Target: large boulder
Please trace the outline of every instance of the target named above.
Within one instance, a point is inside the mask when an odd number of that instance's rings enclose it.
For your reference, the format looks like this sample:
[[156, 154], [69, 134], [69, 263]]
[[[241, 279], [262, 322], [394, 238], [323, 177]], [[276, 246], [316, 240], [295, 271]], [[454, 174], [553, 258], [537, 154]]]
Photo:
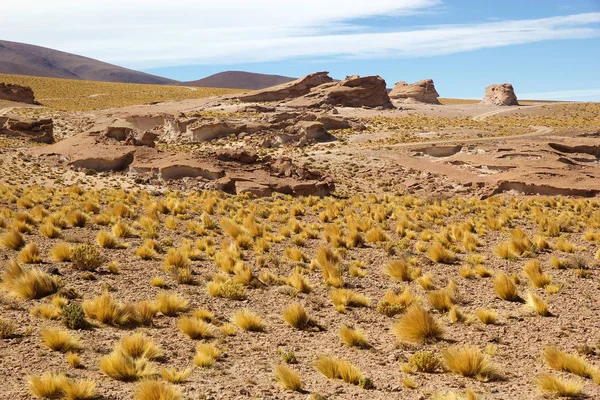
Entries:
[[307, 75], [299, 79], [280, 85], [248, 93], [239, 94], [236, 98], [243, 102], [263, 102], [278, 101], [300, 97], [310, 92], [311, 89], [325, 83], [332, 82], [332, 78], [328, 76], [328, 72], [319, 72]]
[[23, 103], [34, 104], [38, 104], [35, 100], [34, 92], [30, 87], [22, 86], [14, 84], [8, 84], [0, 82], [0, 99]]
[[512, 85], [508, 83], [502, 84], [493, 84], [485, 88], [485, 96], [481, 104], [487, 104], [501, 106], [506, 106], [519, 105]]
[[390, 98], [395, 99], [404, 99], [419, 102], [433, 104], [441, 104], [438, 100], [439, 95], [435, 88], [434, 83], [432, 79], [426, 79], [410, 84], [408, 84], [404, 81], [396, 83], [389, 95]]
[[0, 116], [0, 134], [15, 137], [23, 138], [34, 142], [43, 143], [54, 143], [53, 128], [53, 120], [49, 118], [38, 119], [12, 115], [7, 116]]
[[385, 80], [378, 76], [358, 77], [360, 76], [351, 76], [342, 81], [327, 83], [314, 88], [307, 94], [288, 103], [290, 107], [309, 108], [320, 107], [323, 105], [327, 105], [351, 107], [376, 107], [393, 108], [387, 92]]

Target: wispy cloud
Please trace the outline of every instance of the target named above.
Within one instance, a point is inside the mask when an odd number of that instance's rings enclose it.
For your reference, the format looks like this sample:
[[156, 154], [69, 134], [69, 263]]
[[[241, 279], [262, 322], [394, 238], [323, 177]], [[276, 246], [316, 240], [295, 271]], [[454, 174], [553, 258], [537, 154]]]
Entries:
[[583, 101], [600, 98], [600, 88], [594, 88], [592, 89], [569, 90], [557, 91], [552, 91], [529, 93], [519, 93], [519, 98], [523, 99], [542, 100], [566, 100]]
[[[0, 20], [0, 38], [38, 44], [84, 55], [135, 68], [147, 68], [178, 65], [239, 63], [275, 61], [297, 58], [404, 58], [432, 56], [549, 40], [590, 38], [600, 36], [600, 13], [587, 13], [548, 18], [511, 21], [491, 21], [479, 23], [421, 27], [411, 26], [408, 16], [437, 10], [444, 6], [440, 0], [380, 0], [358, 1], [336, 0], [222, 0], [215, 1], [175, 0], [168, 2], [157, 0], [108, 0], [93, 3], [70, 0], [43, 1], [39, 0], [23, 0], [4, 5]], [[396, 18], [396, 29], [380, 30], [364, 18], [383, 16]], [[27, 24], [23, 24], [23, 15], [27, 15]]]

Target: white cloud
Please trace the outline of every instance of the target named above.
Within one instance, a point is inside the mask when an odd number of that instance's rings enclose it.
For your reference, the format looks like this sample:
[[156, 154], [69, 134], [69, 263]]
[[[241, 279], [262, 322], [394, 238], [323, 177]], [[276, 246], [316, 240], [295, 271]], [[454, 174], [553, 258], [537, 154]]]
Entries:
[[596, 99], [600, 98], [600, 88], [596, 88], [592, 89], [569, 90], [557, 91], [551, 91], [530, 93], [518, 94], [518, 98], [526, 100], [528, 99], [535, 100], [563, 100], [584, 101], [592, 99]]
[[99, 2], [64, 0], [22, 0], [3, 5], [0, 15], [0, 38], [51, 47], [135, 68], [200, 64], [217, 64], [274, 61], [302, 57], [313, 58], [346, 57], [352, 58], [415, 57], [438, 55], [547, 40], [585, 38], [599, 36], [600, 13], [589, 13], [550, 18], [514, 21], [490, 21], [482, 23], [425, 27], [399, 27], [392, 31], [379, 31], [376, 26], [367, 26], [355, 20], [370, 17], [395, 17], [435, 11], [442, 5], [440, 0], [379, 0], [359, 1], [337, 0], [171, 0], [106, 0]]

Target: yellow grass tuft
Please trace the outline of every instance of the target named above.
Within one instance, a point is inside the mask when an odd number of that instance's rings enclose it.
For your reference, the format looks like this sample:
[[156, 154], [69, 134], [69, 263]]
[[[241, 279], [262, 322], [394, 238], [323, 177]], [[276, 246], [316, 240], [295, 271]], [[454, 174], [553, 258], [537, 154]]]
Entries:
[[19, 261], [26, 264], [30, 264], [37, 263], [41, 262], [41, 258], [37, 244], [32, 242], [24, 246], [20, 251], [18, 255]]
[[144, 380], [136, 388], [133, 398], [135, 400], [179, 400], [182, 398], [181, 393], [172, 386], [166, 383], [154, 380]]
[[4, 248], [8, 250], [20, 250], [25, 244], [25, 240], [22, 234], [16, 230], [9, 230], [0, 236], [0, 245]]
[[62, 282], [58, 277], [50, 275], [37, 268], [33, 268], [27, 269], [22, 267], [13, 259], [6, 270], [2, 275], [2, 288], [12, 295], [22, 299], [38, 299], [54, 293], [62, 286]]
[[502, 272], [503, 273], [498, 274], [494, 281], [494, 290], [497, 296], [501, 299], [506, 301], [510, 301], [517, 302], [521, 300], [516, 286], [506, 273]]
[[428, 249], [427, 254], [431, 260], [438, 263], [449, 264], [456, 262], [457, 258], [455, 254], [447, 249], [439, 242], [436, 242]]
[[389, 317], [393, 317], [403, 312], [413, 303], [415, 299], [411, 292], [409, 288], [407, 287], [402, 294], [396, 294], [393, 290], [389, 290], [385, 292], [383, 300], [378, 303], [377, 308], [378, 312]]
[[335, 308], [339, 312], [345, 312], [347, 307], [368, 307], [370, 303], [370, 300], [364, 296], [353, 291], [349, 289], [334, 289], [330, 291], [330, 298], [331, 298]]
[[551, 277], [543, 273], [540, 262], [537, 260], [529, 260], [525, 265], [523, 269], [524, 273], [530, 281], [533, 286], [537, 288], [543, 288], [550, 284], [552, 280]]
[[439, 325], [435, 319], [431, 315], [419, 305], [415, 304], [410, 307], [402, 318], [396, 323], [392, 329], [392, 333], [396, 336], [398, 340], [419, 343], [434, 341], [440, 339], [443, 333], [443, 329]]
[[300, 330], [304, 330], [310, 327], [311, 321], [304, 307], [299, 303], [292, 303], [283, 310], [283, 319], [292, 327]]
[[599, 372], [596, 367], [591, 366], [588, 362], [581, 357], [563, 352], [553, 347], [548, 346], [543, 349], [543, 357], [549, 366], [553, 369], [570, 373], [586, 378], [597, 380]]
[[392, 260], [387, 263], [384, 269], [387, 275], [391, 277], [392, 279], [403, 282], [407, 282], [412, 280], [411, 269], [408, 263], [403, 259], [398, 259], [396, 260]]
[[297, 373], [292, 369], [286, 366], [282, 365], [276, 365], [274, 368], [274, 373], [276, 381], [284, 388], [288, 390], [297, 391], [301, 390], [302, 386], [302, 382]]
[[339, 334], [342, 340], [342, 342], [348, 346], [355, 347], [364, 348], [369, 347], [367, 339], [364, 331], [354, 329], [344, 324], [340, 329]]
[[527, 305], [532, 308], [535, 312], [541, 316], [551, 316], [547, 303], [542, 299], [536, 295], [532, 292], [528, 292], [527, 297]]
[[154, 343], [150, 338], [140, 333], [134, 333], [136, 334], [127, 335], [122, 337], [117, 347], [122, 353], [134, 359], [144, 358], [150, 360], [159, 358], [162, 356], [162, 352]]
[[116, 350], [111, 353], [101, 358], [99, 365], [101, 370], [107, 375], [115, 380], [124, 381], [135, 381], [141, 379], [151, 377], [156, 373], [146, 358], [135, 359], [125, 354], [121, 350]]
[[476, 313], [477, 316], [481, 322], [487, 325], [490, 324], [494, 324], [497, 322], [498, 316], [497, 312], [493, 310], [485, 309], [478, 309]]
[[82, 348], [78, 340], [70, 335], [67, 331], [62, 331], [58, 329], [54, 328], [47, 327], [41, 329], [42, 340], [45, 345], [49, 348], [54, 351], [58, 351], [64, 353], [72, 351], [77, 351]]
[[491, 381], [501, 379], [499, 372], [495, 368], [489, 361], [485, 355], [477, 347], [469, 346], [462, 347], [450, 347], [443, 352], [443, 357], [447, 367], [451, 371], [467, 377], [474, 377], [479, 380], [484, 381]]
[[432, 307], [436, 310], [442, 312], [447, 312], [453, 307], [454, 303], [454, 299], [452, 295], [445, 289], [440, 290], [432, 291], [428, 293], [428, 299]]
[[97, 236], [97, 243], [101, 248], [112, 249], [125, 247], [124, 244], [119, 243], [117, 237], [110, 232], [106, 231], [100, 231]]
[[201, 344], [197, 345], [197, 350], [193, 360], [195, 365], [199, 367], [204, 368], [212, 367], [215, 363], [221, 356], [221, 352], [215, 345], [211, 343]]
[[286, 284], [294, 288], [299, 292], [308, 294], [312, 291], [312, 287], [306, 278], [296, 271], [285, 280]]
[[96, 393], [96, 384], [93, 380], [86, 379], [74, 381], [61, 373], [46, 372], [40, 376], [29, 376], [29, 384], [30, 392], [36, 397], [49, 399], [60, 398], [64, 398], [68, 400], [89, 400], [97, 398]]
[[58, 244], [51, 249], [50, 255], [53, 260], [57, 262], [64, 262], [71, 261], [71, 249], [68, 244], [63, 242]]
[[189, 303], [187, 300], [181, 298], [175, 293], [162, 292], [158, 294], [156, 301], [159, 310], [163, 315], [170, 316], [175, 316], [184, 311], [188, 309]]
[[80, 368], [81, 366], [81, 360], [78, 354], [70, 351], [71, 352], [67, 352], [66, 357], [66, 359], [69, 364], [72, 368]]
[[177, 384], [185, 382], [191, 373], [193, 369], [187, 368], [183, 370], [178, 370], [174, 368], [162, 368], [160, 372], [162, 378], [170, 383]]
[[231, 320], [236, 326], [245, 331], [258, 332], [264, 332], [265, 328], [264, 324], [261, 318], [248, 309], [243, 309], [234, 314]]
[[315, 364], [316, 369], [329, 379], [339, 379], [357, 386], [362, 378], [362, 374], [360, 370], [354, 366], [348, 361], [326, 356], [320, 356], [317, 360]]
[[550, 374], [542, 374], [536, 378], [535, 384], [543, 394], [555, 397], [577, 398], [582, 397], [582, 385], [580, 382], [563, 380], [559, 378], [555, 377]]
[[192, 339], [196, 340], [199, 339], [208, 339], [214, 337], [214, 334], [211, 325], [199, 318], [193, 317], [189, 317], [185, 316], [180, 319], [178, 323], [178, 328], [188, 336]]
[[136, 316], [132, 307], [128, 307], [114, 300], [112, 296], [106, 291], [103, 294], [90, 300], [85, 300], [82, 305], [82, 306], [87, 317], [108, 325], [119, 326], [130, 324], [136, 320]]
[[61, 309], [53, 304], [48, 304], [42, 303], [33, 307], [30, 311], [31, 315], [42, 318], [47, 319], [59, 319]]

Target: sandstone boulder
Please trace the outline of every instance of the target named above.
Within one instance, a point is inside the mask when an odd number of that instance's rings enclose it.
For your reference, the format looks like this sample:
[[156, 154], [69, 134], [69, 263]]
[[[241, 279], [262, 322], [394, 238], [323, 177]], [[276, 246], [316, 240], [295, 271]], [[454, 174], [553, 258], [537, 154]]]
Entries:
[[8, 84], [0, 82], [0, 99], [23, 103], [34, 104], [38, 104], [35, 100], [34, 92], [30, 87], [22, 86], [14, 84]]
[[218, 160], [225, 161], [234, 161], [246, 164], [250, 164], [254, 163], [258, 161], [258, 156], [256, 153], [252, 153], [246, 150], [240, 149], [226, 149], [222, 150], [218, 150], [215, 154], [215, 156]]
[[439, 95], [435, 88], [433, 80], [429, 79], [425, 79], [408, 85], [406, 82], [397, 82], [389, 95], [390, 98], [395, 99], [404, 99], [418, 102], [434, 104], [441, 104], [438, 100]]
[[254, 92], [246, 93], [236, 96], [236, 98], [243, 102], [263, 102], [278, 101], [300, 97], [310, 92], [311, 89], [325, 83], [332, 82], [332, 78], [328, 76], [328, 72], [319, 72], [307, 75], [299, 79], [280, 85], [260, 90]]
[[334, 106], [357, 107], [376, 107], [393, 108], [387, 92], [385, 80], [378, 76], [358, 77], [360, 76], [351, 76], [342, 81], [329, 83], [324, 84], [314, 88], [307, 94], [288, 103], [292, 107], [301, 107], [311, 108], [320, 107], [325, 104]]
[[15, 137], [23, 138], [34, 142], [43, 143], [54, 143], [53, 128], [53, 120], [49, 118], [40, 119], [24, 117], [13, 115], [8, 116], [0, 116], [0, 134]]
[[494, 84], [486, 87], [485, 92], [485, 97], [481, 103], [500, 106], [504, 106], [519, 105], [512, 85], [508, 83], [502, 84]]
[[207, 121], [198, 121], [188, 126], [187, 129], [191, 135], [191, 140], [194, 142], [201, 142], [208, 141], [234, 134], [238, 134], [244, 130], [246, 126], [244, 123], [232, 121], [226, 121], [218, 119]]

